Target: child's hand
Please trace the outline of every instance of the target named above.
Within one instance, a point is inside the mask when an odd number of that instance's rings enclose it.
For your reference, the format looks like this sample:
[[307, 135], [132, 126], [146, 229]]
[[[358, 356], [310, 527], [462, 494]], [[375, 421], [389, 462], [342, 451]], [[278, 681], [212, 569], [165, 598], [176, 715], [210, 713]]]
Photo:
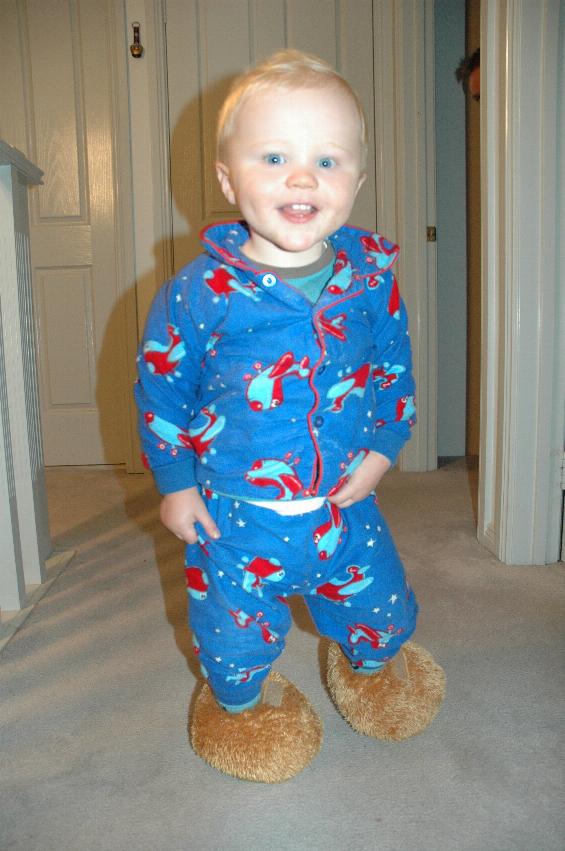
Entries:
[[346, 508], [355, 503], [364, 499], [374, 491], [383, 476], [391, 466], [391, 462], [384, 455], [371, 450], [364, 460], [351, 476], [348, 482], [339, 489], [336, 494], [327, 499], [340, 508]]
[[162, 499], [160, 509], [160, 517], [163, 524], [179, 538], [192, 545], [197, 542], [197, 533], [195, 529], [195, 522], [199, 522], [209, 537], [216, 539], [220, 537], [220, 532], [211, 517], [196, 487], [186, 489], [165, 495]]

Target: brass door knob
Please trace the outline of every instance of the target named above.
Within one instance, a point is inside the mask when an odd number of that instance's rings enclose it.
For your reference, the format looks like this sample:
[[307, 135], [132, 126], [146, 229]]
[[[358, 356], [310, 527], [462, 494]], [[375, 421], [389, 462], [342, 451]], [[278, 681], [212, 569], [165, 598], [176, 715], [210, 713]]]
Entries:
[[140, 42], [140, 23], [136, 21], [132, 23], [133, 31], [133, 44], [130, 45], [130, 50], [132, 57], [137, 58], [141, 58], [144, 51], [144, 49]]

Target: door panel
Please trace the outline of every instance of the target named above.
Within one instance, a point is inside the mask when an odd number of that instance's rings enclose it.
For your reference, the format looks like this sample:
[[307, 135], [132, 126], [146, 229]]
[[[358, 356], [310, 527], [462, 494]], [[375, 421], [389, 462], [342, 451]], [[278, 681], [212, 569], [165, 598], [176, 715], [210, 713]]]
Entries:
[[201, 252], [198, 234], [202, 227], [214, 221], [235, 218], [238, 214], [225, 200], [219, 189], [214, 170], [216, 116], [233, 76], [281, 47], [289, 46], [315, 53], [335, 65], [357, 90], [365, 108], [370, 138], [368, 178], [358, 197], [351, 218], [351, 223], [370, 228], [376, 228], [376, 208], [373, 129], [374, 123], [373, 34], [372, 3], [367, 0], [356, 0], [354, 15], [350, 7], [331, 0], [311, 0], [306, 4], [297, 0], [217, 0], [208, 2], [166, 0], [171, 173], [173, 212], [174, 265], [177, 270]]
[[44, 185], [31, 193], [31, 244], [39, 359], [39, 376], [45, 461], [47, 465], [121, 463], [126, 459], [125, 434], [125, 318], [117, 280], [115, 242], [111, 58], [109, 48], [111, 3], [92, 3], [85, 0], [8, 0], [2, 5], [2, 24], [10, 28], [10, 39], [23, 45], [17, 66], [9, 71], [22, 88], [23, 98], [8, 105], [18, 137], [13, 142], [45, 172]]

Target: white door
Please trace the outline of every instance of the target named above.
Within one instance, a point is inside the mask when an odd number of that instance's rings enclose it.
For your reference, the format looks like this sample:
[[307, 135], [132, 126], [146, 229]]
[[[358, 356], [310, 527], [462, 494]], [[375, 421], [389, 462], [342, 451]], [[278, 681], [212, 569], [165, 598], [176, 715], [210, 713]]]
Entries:
[[175, 271], [201, 252], [198, 235], [204, 225], [223, 218], [230, 219], [237, 215], [220, 192], [213, 167], [215, 156], [215, 123], [218, 110], [233, 76], [279, 48], [288, 46], [317, 54], [338, 68], [357, 90], [365, 108], [370, 138], [368, 178], [358, 198], [350, 220], [353, 224], [376, 229], [376, 213], [374, 138], [373, 19], [371, 0], [358, 0], [354, 3], [340, 4], [330, 0], [310, 0], [306, 3], [295, 0], [206, 0], [166, 0], [166, 17], [171, 169], [171, 182], [173, 198], [173, 246]]
[[116, 272], [114, 161], [112, 107], [111, 3], [82, 0], [3, 0], [0, 9], [0, 44], [2, 80], [0, 135], [19, 148], [45, 172], [44, 185], [31, 193], [31, 241], [36, 317], [39, 335], [39, 374], [45, 461], [47, 465], [122, 463], [127, 457], [124, 422], [127, 393], [125, 361], [125, 324], [123, 304]]

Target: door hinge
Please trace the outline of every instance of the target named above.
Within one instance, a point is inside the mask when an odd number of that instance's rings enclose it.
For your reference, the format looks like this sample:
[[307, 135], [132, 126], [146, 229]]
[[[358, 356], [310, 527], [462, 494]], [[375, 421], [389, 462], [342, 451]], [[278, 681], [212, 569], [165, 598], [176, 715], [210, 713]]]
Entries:
[[428, 226], [427, 229], [427, 241], [430, 242], [436, 242], [436, 227], [434, 226]]
[[560, 478], [561, 485], [561, 489], [565, 491], [565, 453], [564, 451], [561, 461], [561, 480]]

